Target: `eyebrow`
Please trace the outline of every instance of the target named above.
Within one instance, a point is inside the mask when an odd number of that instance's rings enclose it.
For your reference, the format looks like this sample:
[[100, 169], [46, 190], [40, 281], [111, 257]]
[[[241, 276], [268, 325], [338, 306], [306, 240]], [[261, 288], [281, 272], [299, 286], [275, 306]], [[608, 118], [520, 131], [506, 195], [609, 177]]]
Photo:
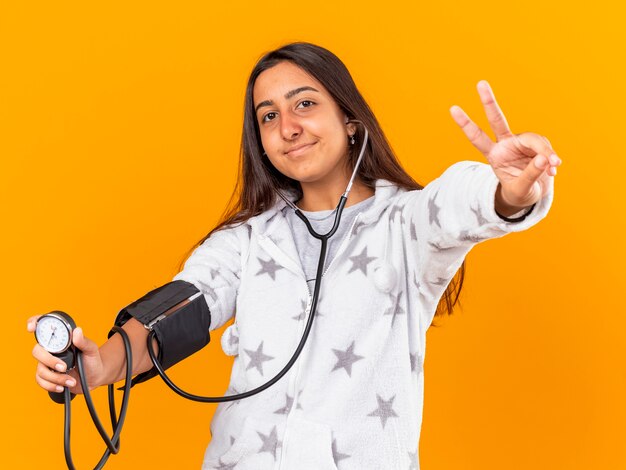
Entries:
[[[284, 96], [287, 100], [302, 92], [307, 91], [319, 92], [318, 90], [310, 86], [302, 86], [287, 92]], [[271, 106], [274, 102], [271, 100], [266, 100], [259, 103], [255, 108], [255, 113], [258, 112], [259, 108], [266, 106]]]

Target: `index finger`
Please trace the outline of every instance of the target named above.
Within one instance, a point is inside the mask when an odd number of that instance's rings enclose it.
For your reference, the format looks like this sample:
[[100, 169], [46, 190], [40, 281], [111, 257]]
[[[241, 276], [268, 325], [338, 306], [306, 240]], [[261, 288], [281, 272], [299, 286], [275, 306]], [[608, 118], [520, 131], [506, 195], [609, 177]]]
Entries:
[[508, 125], [507, 121], [498, 104], [495, 98], [495, 96], [489, 84], [486, 80], [481, 80], [477, 85], [477, 89], [491, 128], [495, 134], [497, 141], [513, 135]]
[[457, 124], [463, 131], [472, 144], [486, 157], [488, 156], [494, 144], [487, 134], [475, 123], [470, 118], [459, 106], [454, 105], [450, 109], [451, 115]]

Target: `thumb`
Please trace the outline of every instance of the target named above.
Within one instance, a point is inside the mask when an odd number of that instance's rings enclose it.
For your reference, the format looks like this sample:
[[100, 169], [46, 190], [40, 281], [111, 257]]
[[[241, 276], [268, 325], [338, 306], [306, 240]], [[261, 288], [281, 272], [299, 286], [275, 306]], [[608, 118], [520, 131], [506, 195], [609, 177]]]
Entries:
[[550, 167], [550, 163], [548, 157], [539, 153], [528, 164], [517, 180], [516, 191], [520, 197], [525, 194], [527, 195], [533, 192], [533, 186]]
[[98, 345], [91, 340], [85, 337], [82, 328], [78, 327], [73, 330], [73, 334], [72, 341], [75, 346], [83, 352], [83, 354], [88, 356], [96, 354], [98, 351]]

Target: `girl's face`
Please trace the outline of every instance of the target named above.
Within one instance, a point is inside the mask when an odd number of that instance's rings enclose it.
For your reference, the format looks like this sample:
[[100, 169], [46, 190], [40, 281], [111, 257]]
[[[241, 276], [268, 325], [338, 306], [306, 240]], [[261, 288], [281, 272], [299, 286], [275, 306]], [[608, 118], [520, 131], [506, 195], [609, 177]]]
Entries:
[[355, 133], [354, 125], [346, 123], [347, 118], [324, 87], [302, 69], [290, 62], [282, 62], [261, 73], [256, 80], [253, 91], [253, 99], [263, 147], [267, 156], [275, 168], [285, 175], [300, 182], [304, 191], [307, 185], [326, 185], [340, 180], [341, 184], [345, 184], [350, 174], [347, 157], [349, 136]]

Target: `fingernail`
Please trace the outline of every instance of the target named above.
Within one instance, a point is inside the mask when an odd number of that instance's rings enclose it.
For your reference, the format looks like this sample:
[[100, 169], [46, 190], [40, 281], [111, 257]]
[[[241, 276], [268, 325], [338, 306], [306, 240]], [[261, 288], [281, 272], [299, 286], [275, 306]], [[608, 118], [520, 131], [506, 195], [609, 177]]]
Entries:
[[542, 154], [535, 159], [535, 164], [536, 168], [541, 169], [542, 169], [545, 167], [546, 161], [546, 159]]
[[59, 392], [63, 392], [64, 390], [65, 389], [61, 386], [57, 385], [56, 387], [56, 391]]
[[555, 154], [552, 154], [550, 157], [550, 161], [552, 165], [558, 165], [561, 163], [561, 159]]
[[64, 372], [65, 370], [66, 365], [63, 363], [59, 363], [55, 365], [55, 369], [61, 372]]
[[72, 387], [77, 383], [72, 379], [70, 379], [65, 382], [65, 383], [68, 387]]

